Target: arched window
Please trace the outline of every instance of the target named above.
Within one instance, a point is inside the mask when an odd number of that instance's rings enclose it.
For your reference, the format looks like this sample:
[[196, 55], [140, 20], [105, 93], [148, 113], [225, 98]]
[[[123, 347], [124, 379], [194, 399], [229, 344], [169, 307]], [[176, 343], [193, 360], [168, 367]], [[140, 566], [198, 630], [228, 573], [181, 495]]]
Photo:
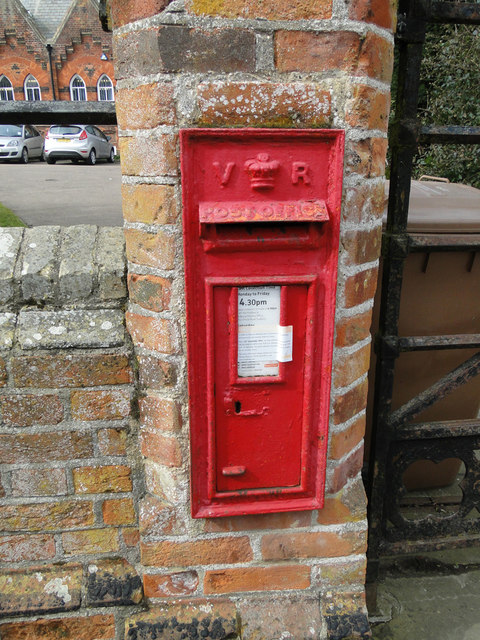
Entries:
[[87, 101], [87, 95], [85, 82], [83, 80], [79, 75], [75, 75], [72, 79], [70, 83], [70, 93], [72, 101]]
[[25, 80], [24, 87], [25, 97], [27, 101], [37, 101], [41, 100], [41, 95], [40, 86], [36, 78], [32, 75], [28, 75]]
[[8, 78], [4, 75], [0, 75], [0, 101], [14, 101], [14, 93], [12, 84]]
[[114, 101], [114, 89], [112, 81], [105, 73], [99, 79], [97, 86], [98, 101]]

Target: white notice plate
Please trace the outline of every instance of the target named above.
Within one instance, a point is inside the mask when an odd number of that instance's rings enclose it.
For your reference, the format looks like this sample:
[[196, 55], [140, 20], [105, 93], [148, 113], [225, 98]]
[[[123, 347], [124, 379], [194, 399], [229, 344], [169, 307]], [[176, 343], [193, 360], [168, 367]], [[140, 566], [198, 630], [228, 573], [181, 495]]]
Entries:
[[237, 364], [239, 377], [279, 376], [279, 362], [292, 361], [292, 327], [280, 327], [280, 310], [281, 286], [258, 286], [256, 287], [242, 287], [238, 289], [238, 360]]

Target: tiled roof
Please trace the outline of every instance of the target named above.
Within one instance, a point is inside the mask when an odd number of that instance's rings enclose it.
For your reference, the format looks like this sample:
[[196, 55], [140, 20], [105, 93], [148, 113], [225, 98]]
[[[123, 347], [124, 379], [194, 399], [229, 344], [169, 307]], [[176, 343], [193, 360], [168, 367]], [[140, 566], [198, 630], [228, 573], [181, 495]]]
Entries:
[[21, 0], [22, 4], [32, 17], [38, 29], [42, 34], [46, 41], [52, 40], [58, 28], [62, 23], [68, 11], [74, 0]]

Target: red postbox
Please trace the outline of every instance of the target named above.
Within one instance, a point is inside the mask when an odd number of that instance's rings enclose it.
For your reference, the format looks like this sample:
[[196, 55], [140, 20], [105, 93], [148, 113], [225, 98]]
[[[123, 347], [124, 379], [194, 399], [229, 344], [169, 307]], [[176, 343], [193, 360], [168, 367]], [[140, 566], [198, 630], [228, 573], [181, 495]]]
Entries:
[[192, 516], [206, 517], [319, 508], [323, 506], [341, 202], [344, 132], [337, 130], [254, 130], [190, 129], [181, 132], [191, 449]]

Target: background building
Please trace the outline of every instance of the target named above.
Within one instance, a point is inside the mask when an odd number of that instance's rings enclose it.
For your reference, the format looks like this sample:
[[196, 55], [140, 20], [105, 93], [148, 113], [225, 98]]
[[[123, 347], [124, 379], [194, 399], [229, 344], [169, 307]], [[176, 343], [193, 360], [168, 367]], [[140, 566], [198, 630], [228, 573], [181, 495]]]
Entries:
[[115, 84], [112, 57], [112, 36], [102, 30], [98, 17], [98, 2], [94, 0], [3, 0], [0, 4], [0, 100], [29, 100], [113, 101], [115, 97]]

